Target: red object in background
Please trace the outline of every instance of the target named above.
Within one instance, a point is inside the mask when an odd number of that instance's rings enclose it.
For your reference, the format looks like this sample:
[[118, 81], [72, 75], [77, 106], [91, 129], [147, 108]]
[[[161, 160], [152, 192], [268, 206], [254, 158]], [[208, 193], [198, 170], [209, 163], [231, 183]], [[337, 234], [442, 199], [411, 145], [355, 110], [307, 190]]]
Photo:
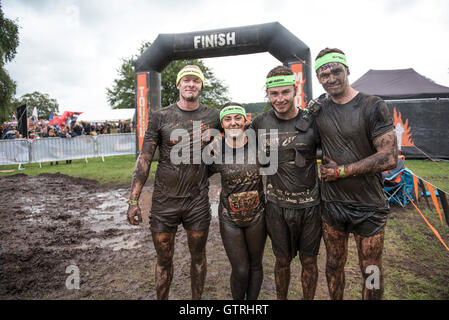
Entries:
[[78, 112], [64, 111], [62, 115], [60, 116], [55, 116], [52, 118], [54, 119], [49, 121], [49, 125], [51, 126], [65, 124], [65, 123], [67, 120], [67, 118], [71, 118], [75, 115], [79, 115], [83, 113], [84, 112]]

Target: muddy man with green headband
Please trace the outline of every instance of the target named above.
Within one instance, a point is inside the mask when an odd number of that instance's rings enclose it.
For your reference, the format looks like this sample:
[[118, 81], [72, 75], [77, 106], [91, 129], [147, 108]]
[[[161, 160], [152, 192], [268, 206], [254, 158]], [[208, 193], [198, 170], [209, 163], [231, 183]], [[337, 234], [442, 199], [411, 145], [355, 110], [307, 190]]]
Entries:
[[[329, 52], [315, 60], [315, 70], [318, 77], [320, 77], [319, 73], [330, 69], [331, 73], [337, 73], [341, 71], [340, 66], [342, 65], [346, 67], [349, 76], [349, 67], [347, 62], [346, 57], [343, 53], [335, 52]], [[308, 102], [307, 106], [304, 110], [303, 117], [304, 120], [300, 122], [300, 125], [304, 131], [312, 121], [310, 120], [317, 115], [321, 107], [324, 102], [328, 97], [326, 93], [321, 95], [317, 99], [312, 99]], [[327, 75], [321, 77], [329, 77], [328, 73]]]

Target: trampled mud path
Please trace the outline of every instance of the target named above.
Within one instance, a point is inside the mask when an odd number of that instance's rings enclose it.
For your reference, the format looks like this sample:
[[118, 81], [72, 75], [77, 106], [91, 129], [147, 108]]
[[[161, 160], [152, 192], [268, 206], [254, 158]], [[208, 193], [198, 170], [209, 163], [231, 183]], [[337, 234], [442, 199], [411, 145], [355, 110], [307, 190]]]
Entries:
[[[138, 226], [130, 226], [126, 220], [128, 188], [110, 188], [98, 185], [95, 181], [70, 177], [59, 174], [43, 174], [36, 176], [16, 175], [0, 178], [0, 299], [155, 299], [154, 279], [155, 253], [148, 224], [148, 210], [151, 206], [152, 183], [142, 191], [141, 202], [144, 215], [144, 223]], [[203, 299], [232, 299], [229, 284], [230, 266], [221, 241], [216, 213], [220, 187], [219, 175], [211, 177], [210, 198], [213, 214], [207, 246], [208, 269]], [[190, 258], [185, 233], [181, 225], [177, 232], [174, 262], [175, 271], [170, 293], [170, 299], [190, 299]], [[354, 241], [349, 241], [349, 258], [346, 268], [346, 282], [345, 299], [354, 298], [354, 292], [359, 293], [362, 281], [357, 263]], [[270, 241], [267, 242], [263, 263], [264, 267], [264, 279], [259, 299], [275, 299], [275, 291], [273, 270], [274, 262]], [[322, 241], [318, 259], [319, 275], [316, 299], [329, 299], [325, 275], [325, 249]], [[300, 266], [297, 258], [293, 260], [289, 299], [301, 299]], [[73, 272], [74, 268], [79, 270], [79, 289], [74, 289]], [[396, 261], [397, 257], [385, 252], [384, 261]]]
[[[151, 205], [152, 187], [144, 187], [141, 199], [144, 223], [139, 226], [132, 226], [127, 223], [126, 214], [129, 188], [118, 188], [108, 189], [100, 186], [94, 181], [57, 174], [42, 174], [37, 176], [17, 175], [0, 178], [1, 205], [0, 210], [0, 299], [154, 299], [154, 269], [155, 253], [148, 225], [148, 212]], [[180, 226], [176, 241], [175, 264], [176, 275], [173, 280], [170, 299], [189, 299], [190, 295], [189, 273], [190, 263], [185, 234]], [[214, 252], [214, 256], [209, 258], [211, 265], [217, 260], [223, 261], [216, 266], [228, 270], [226, 258], [219, 234], [217, 220], [215, 216], [210, 231], [208, 251]], [[210, 194], [213, 210], [217, 208], [219, 186], [212, 186]], [[73, 266], [79, 269], [80, 289], [68, 289], [66, 285], [74, 287], [73, 275]], [[209, 276], [223, 280], [223, 272], [210, 267]], [[223, 299], [228, 298], [228, 292], [223, 292]], [[214, 288], [214, 284], [209, 281], [207, 287]], [[215, 299], [212, 293], [206, 299]]]

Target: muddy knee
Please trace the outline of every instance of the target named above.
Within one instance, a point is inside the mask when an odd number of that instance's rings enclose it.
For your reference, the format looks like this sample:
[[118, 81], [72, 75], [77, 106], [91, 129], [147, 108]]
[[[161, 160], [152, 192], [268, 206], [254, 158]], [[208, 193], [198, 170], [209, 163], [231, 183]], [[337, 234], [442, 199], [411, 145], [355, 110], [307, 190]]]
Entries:
[[280, 268], [288, 268], [290, 265], [292, 259], [288, 257], [276, 257], [276, 266]]
[[346, 262], [346, 260], [344, 259], [328, 259], [326, 263], [326, 271], [329, 272], [333, 273], [338, 272], [342, 272], [344, 269]]
[[248, 282], [249, 274], [249, 267], [247, 266], [240, 266], [236, 267], [233, 267], [232, 270], [232, 276], [233, 280], [246, 284]]
[[300, 255], [300, 259], [302, 268], [310, 272], [312, 272], [317, 270], [317, 258], [316, 256], [312, 256]]

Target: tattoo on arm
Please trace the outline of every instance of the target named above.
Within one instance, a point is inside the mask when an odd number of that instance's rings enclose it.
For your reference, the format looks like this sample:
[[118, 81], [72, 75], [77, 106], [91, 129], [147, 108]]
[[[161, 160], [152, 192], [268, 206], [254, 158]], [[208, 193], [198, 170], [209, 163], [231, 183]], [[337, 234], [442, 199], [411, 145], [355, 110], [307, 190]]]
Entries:
[[151, 142], [150, 148], [146, 148], [142, 147], [142, 150], [151, 150], [148, 152], [142, 152], [137, 159], [132, 177], [131, 190], [130, 195], [130, 199], [134, 200], [138, 200], [143, 187], [148, 177], [150, 170], [152, 159], [157, 146], [156, 142]]
[[373, 143], [376, 149], [376, 153], [366, 158], [354, 163], [345, 166], [345, 175], [350, 176], [368, 174], [373, 174], [395, 168], [397, 164], [398, 150], [396, 135], [394, 129], [374, 139]]

